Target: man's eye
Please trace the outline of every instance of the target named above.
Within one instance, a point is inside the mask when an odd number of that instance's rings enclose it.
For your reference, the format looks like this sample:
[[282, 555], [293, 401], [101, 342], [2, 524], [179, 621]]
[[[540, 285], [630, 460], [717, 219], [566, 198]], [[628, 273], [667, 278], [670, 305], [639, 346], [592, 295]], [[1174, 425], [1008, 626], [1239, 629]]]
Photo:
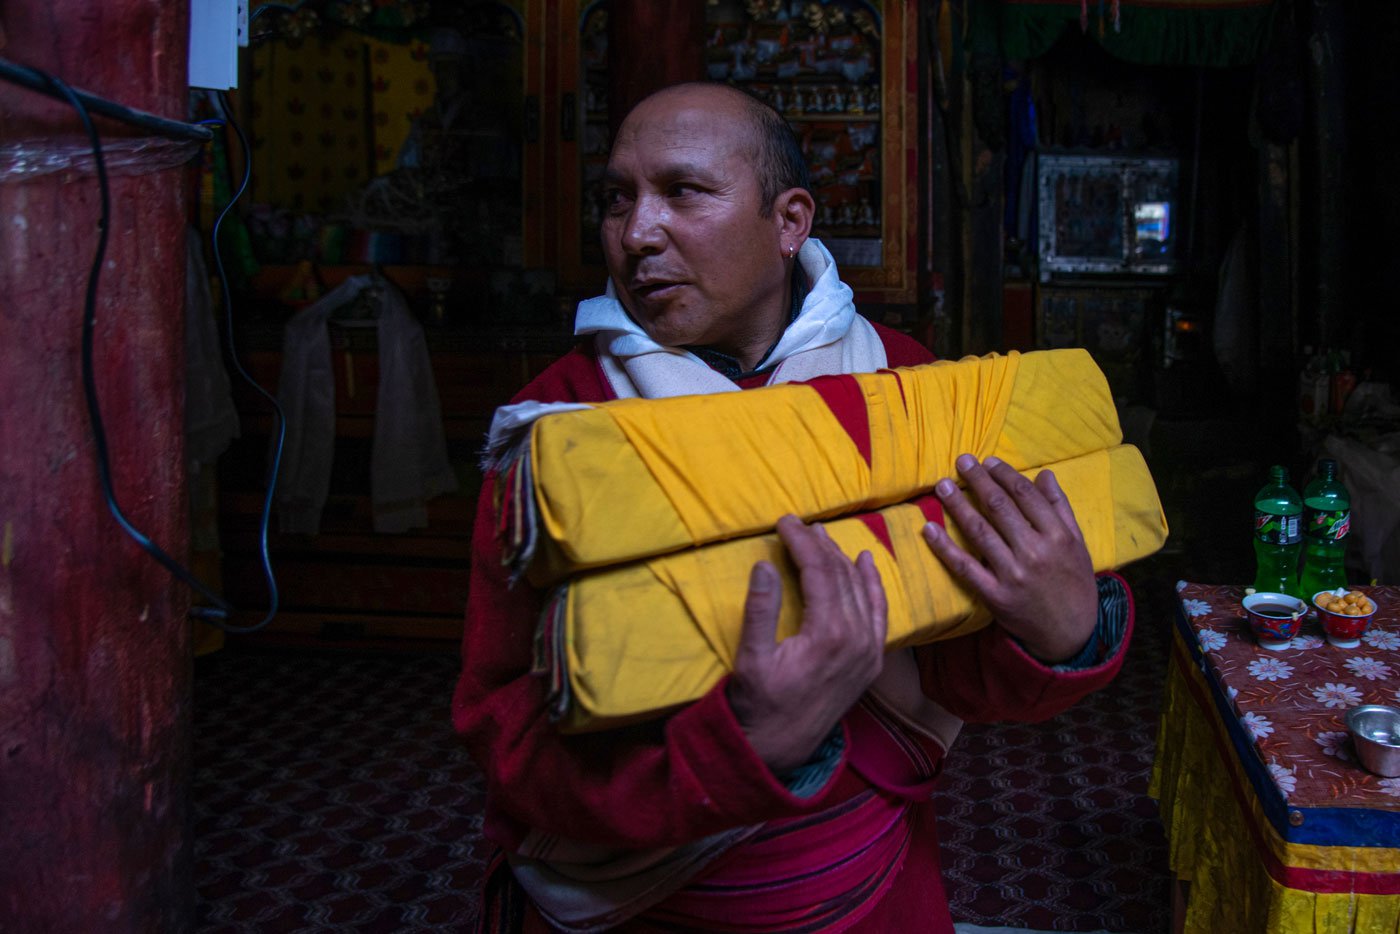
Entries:
[[673, 197], [683, 197], [699, 193], [700, 189], [698, 186], [687, 183], [676, 183], [671, 185], [668, 191], [668, 196]]
[[620, 189], [606, 189], [602, 194], [602, 202], [605, 209], [610, 212], [616, 212], [626, 208], [628, 200], [625, 194]]

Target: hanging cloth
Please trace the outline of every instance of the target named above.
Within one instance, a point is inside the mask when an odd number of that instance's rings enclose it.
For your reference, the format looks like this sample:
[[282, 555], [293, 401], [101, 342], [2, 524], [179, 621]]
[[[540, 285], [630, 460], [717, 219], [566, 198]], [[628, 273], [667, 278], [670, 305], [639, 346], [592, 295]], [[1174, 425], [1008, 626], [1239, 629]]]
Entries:
[[433, 497], [458, 488], [447, 455], [439, 401], [423, 330], [413, 317], [401, 292], [381, 276], [352, 276], [315, 303], [293, 316], [284, 328], [283, 360], [277, 396], [286, 417], [286, 437], [277, 495], [279, 526], [285, 533], [317, 534], [329, 488], [335, 436], [335, 382], [332, 368], [328, 324], [334, 311], [368, 295], [378, 336], [380, 374], [371, 457], [371, 506], [375, 532], [398, 533], [427, 525], [426, 502]]

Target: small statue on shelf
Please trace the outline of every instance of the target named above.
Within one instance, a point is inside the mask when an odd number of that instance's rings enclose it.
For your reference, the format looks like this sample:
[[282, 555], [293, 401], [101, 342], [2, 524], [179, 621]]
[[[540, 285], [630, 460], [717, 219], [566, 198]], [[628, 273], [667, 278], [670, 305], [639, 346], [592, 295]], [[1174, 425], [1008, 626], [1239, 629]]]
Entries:
[[746, 0], [746, 10], [750, 19], [757, 20], [766, 20], [779, 18], [783, 10], [783, 0]]
[[863, 226], [873, 226], [878, 222], [872, 205], [867, 197], [861, 197], [859, 203], [856, 215], [855, 223]]
[[607, 101], [606, 90], [590, 83], [585, 90], [585, 105], [586, 113], [593, 114], [604, 113], [607, 109]]
[[853, 225], [855, 221], [855, 216], [853, 207], [849, 201], [841, 205], [838, 211], [836, 221], [839, 226], [848, 227]]
[[431, 296], [430, 319], [437, 324], [444, 324], [446, 317], [446, 310], [447, 296], [452, 286], [452, 278], [445, 276], [426, 276], [425, 285]]
[[839, 86], [833, 85], [827, 88], [825, 98], [824, 111], [830, 113], [840, 113], [845, 111], [845, 95]]
[[788, 112], [794, 114], [800, 114], [806, 112], [806, 95], [804, 89], [799, 85], [794, 85], [788, 98]]
[[850, 52], [840, 60], [839, 67], [840, 73], [852, 84], [859, 82], [868, 72], [871, 66], [871, 57], [868, 52], [860, 54]]
[[735, 44], [732, 48], [733, 59], [729, 74], [730, 78], [739, 81], [750, 80], [756, 76], [757, 72], [755, 51], [749, 43], [743, 42]]
[[875, 41], [879, 41], [879, 33], [873, 17], [866, 10], [855, 10], [851, 17], [852, 24], [859, 32], [865, 34]]
[[851, 149], [858, 152], [866, 149], [874, 144], [876, 137], [876, 124], [872, 123], [859, 122], [847, 124], [846, 130], [850, 143]]

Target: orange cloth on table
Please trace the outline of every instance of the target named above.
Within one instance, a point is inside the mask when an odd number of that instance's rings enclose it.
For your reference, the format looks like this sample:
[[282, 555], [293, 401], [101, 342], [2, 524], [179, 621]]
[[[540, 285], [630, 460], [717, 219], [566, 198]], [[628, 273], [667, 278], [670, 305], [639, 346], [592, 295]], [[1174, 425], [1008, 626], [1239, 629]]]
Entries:
[[[582, 573], [571, 580], [551, 604], [542, 627], [539, 665], [553, 676], [554, 711], [565, 730], [597, 729], [658, 714], [700, 697], [730, 669], [737, 649], [750, 571], [757, 560], [770, 560], [781, 570], [784, 590], [778, 638], [797, 632], [802, 608], [796, 576], [775, 533], [704, 546], [629, 564]], [[869, 550], [879, 570], [889, 601], [889, 649], [958, 636], [988, 624], [989, 611], [942, 565], [922, 539], [922, 526], [942, 513], [935, 498], [825, 522], [832, 539], [852, 558]], [[1150, 473], [1136, 447], [1121, 445], [1050, 464], [1073, 507], [1096, 570], [1113, 568], [1155, 552], [1165, 540], [1167, 527]], [[960, 529], [951, 523], [946, 527], [954, 540], [968, 548]], [[1032, 478], [1041, 467], [1023, 471]]]
[[998, 457], [1020, 471], [1111, 447], [1123, 440], [1113, 401], [1103, 374], [1084, 350], [1068, 349], [996, 355], [775, 386], [739, 393], [609, 402], [590, 409], [544, 416], [531, 427], [531, 473], [542, 542], [527, 572], [537, 586], [556, 582], [580, 570], [621, 563], [707, 543], [768, 532], [788, 512], [812, 520], [879, 508], [927, 492], [939, 478], [955, 475], [954, 460], [960, 453]]

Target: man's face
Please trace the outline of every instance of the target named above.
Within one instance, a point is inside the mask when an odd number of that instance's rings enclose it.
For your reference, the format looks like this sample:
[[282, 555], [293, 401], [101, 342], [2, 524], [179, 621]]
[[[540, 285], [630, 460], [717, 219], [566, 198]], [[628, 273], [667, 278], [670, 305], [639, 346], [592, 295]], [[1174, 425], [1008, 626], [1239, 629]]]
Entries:
[[788, 272], [784, 262], [780, 211], [764, 219], [748, 121], [732, 95], [702, 88], [673, 90], [643, 101], [623, 122], [608, 163], [602, 238], [608, 269], [624, 307], [655, 341], [666, 346], [708, 344], [729, 352], [752, 366], [782, 330], [788, 310], [784, 305]]

